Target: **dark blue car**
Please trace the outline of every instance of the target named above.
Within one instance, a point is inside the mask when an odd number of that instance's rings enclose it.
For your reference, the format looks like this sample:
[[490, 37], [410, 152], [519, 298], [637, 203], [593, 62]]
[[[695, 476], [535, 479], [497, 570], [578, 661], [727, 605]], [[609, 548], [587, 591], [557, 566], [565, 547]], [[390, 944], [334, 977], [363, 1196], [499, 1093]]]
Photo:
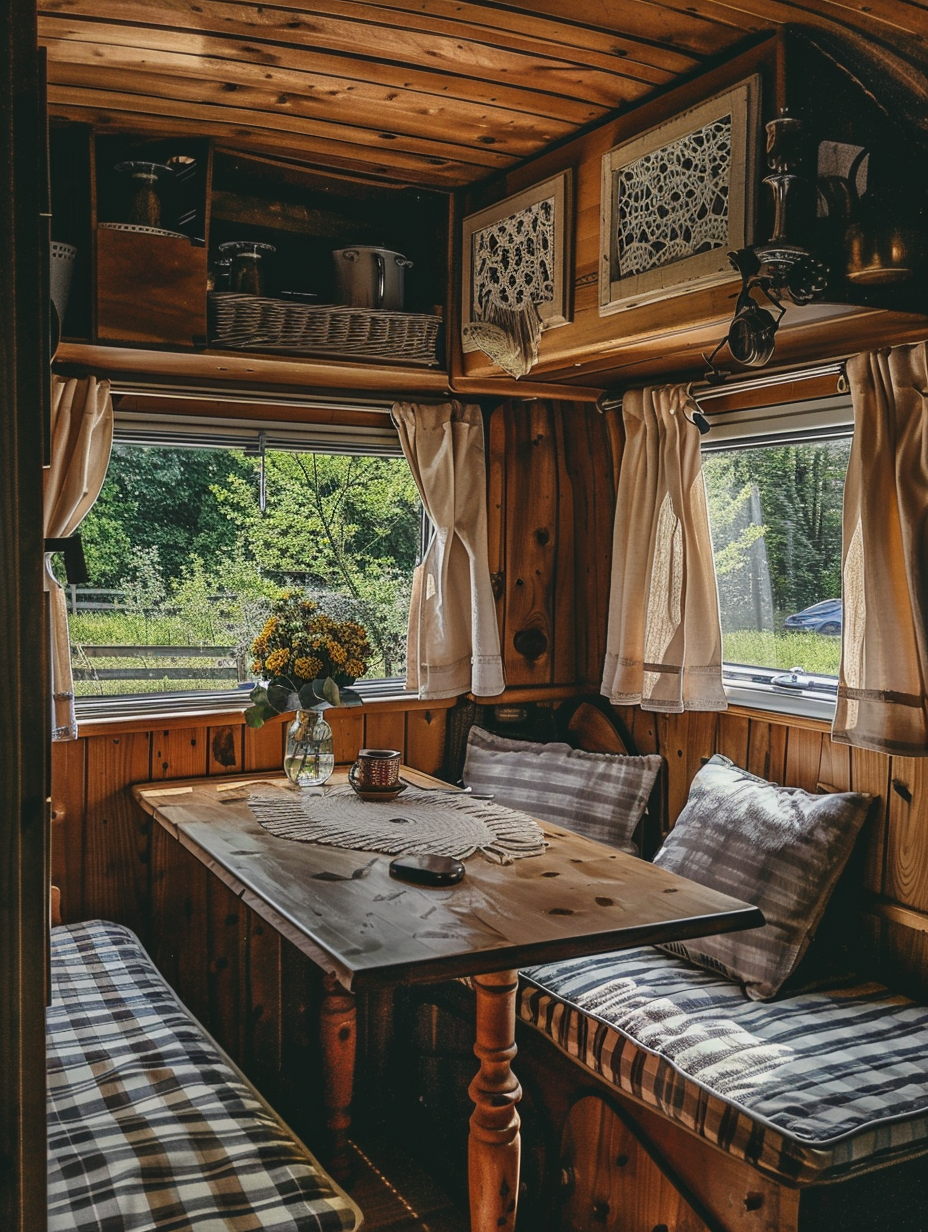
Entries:
[[829, 599], [810, 606], [798, 613], [791, 615], [784, 620], [784, 628], [793, 631], [809, 631], [831, 635], [839, 635], [842, 630], [842, 601], [838, 599]]

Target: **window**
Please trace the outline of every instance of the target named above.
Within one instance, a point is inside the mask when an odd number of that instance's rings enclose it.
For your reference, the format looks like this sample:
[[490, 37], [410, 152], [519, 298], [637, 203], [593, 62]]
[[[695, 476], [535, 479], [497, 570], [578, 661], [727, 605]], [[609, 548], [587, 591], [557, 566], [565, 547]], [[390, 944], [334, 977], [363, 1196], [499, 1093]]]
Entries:
[[422, 545], [423, 512], [418, 492], [388, 417], [383, 412], [356, 426], [274, 424], [118, 415], [113, 453], [102, 494], [80, 528], [92, 585], [68, 588], [73, 667], [79, 715], [123, 714], [243, 704], [254, 683], [250, 645], [261, 627], [270, 601], [285, 589], [303, 589], [333, 616], [363, 622], [375, 654], [361, 689], [393, 691], [405, 672], [405, 642], [412, 572]]
[[834, 707], [841, 652], [841, 564], [843, 488], [851, 444], [852, 410], [848, 399], [827, 400], [706, 415], [712, 427], [703, 442], [703, 464], [718, 583], [723, 640], [724, 678], [730, 700], [830, 718]]

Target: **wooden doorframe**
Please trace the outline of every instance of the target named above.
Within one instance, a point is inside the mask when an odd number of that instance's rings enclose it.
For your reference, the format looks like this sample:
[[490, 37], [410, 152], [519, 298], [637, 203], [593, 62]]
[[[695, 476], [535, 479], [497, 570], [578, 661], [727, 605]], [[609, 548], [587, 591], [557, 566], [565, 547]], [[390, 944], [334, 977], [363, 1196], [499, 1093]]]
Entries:
[[0, 325], [0, 726], [0, 1226], [12, 1232], [39, 1232], [46, 1227], [45, 1032], [48, 932], [47, 773], [50, 714], [47, 698], [47, 662], [43, 587], [42, 480], [44, 405], [47, 382], [43, 381], [44, 275], [48, 229], [44, 160], [45, 136], [34, 0], [11, 0], [0, 33], [0, 276], [4, 308]]

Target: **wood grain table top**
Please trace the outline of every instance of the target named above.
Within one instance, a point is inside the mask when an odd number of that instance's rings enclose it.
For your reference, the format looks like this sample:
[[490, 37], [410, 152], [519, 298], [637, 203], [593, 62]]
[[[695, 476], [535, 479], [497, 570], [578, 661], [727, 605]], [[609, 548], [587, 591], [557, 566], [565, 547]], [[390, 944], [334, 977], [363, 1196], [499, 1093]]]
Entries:
[[[131, 789], [137, 802], [252, 908], [347, 988], [361, 989], [404, 982], [428, 982], [646, 944], [757, 927], [765, 921], [757, 908], [551, 824], [540, 821], [548, 845], [545, 854], [498, 866], [478, 854], [467, 859], [464, 881], [447, 888], [425, 888], [398, 882], [388, 875], [391, 856], [276, 838], [260, 826], [245, 801], [253, 783], [289, 789], [284, 775], [264, 774], [140, 784]], [[404, 778], [422, 787], [448, 786], [414, 770], [403, 769]], [[374, 803], [369, 807], [402, 812], [401, 798], [392, 804]], [[345, 782], [346, 770], [340, 769], [330, 783]]]

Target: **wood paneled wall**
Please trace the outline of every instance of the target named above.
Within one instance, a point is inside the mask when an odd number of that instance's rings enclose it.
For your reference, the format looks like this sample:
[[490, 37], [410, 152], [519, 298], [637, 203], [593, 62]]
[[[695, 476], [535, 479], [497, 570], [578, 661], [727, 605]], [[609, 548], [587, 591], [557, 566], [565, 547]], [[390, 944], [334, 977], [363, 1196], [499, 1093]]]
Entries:
[[506, 402], [493, 412], [489, 426], [489, 552], [507, 686], [511, 688], [599, 683], [604, 655], [615, 497], [613, 450], [607, 418], [590, 405], [539, 400]]
[[[104, 917], [127, 925], [138, 933], [171, 985], [298, 1133], [311, 1140], [317, 1137], [318, 1065], [314, 1063], [320, 973], [135, 805], [127, 789], [133, 782], [281, 769], [286, 723], [280, 719], [253, 731], [236, 715], [181, 718], [155, 725], [143, 720], [87, 725], [78, 741], [53, 745], [52, 879], [61, 889], [64, 922]], [[400, 701], [330, 712], [337, 762], [350, 763], [361, 746], [402, 748], [406, 763], [432, 774], [441, 768], [449, 702]], [[376, 1013], [365, 1016], [375, 1025], [385, 1017]]]
[[825, 724], [736, 708], [724, 713], [648, 714], [637, 708], [619, 708], [642, 753], [659, 752], [667, 761], [667, 822], [672, 825], [684, 805], [693, 776], [707, 758], [717, 751], [758, 776], [811, 791], [833, 789], [866, 791], [876, 799], [854, 857], [843, 879], [853, 922], [847, 944], [848, 958], [869, 969], [891, 986], [923, 1000], [928, 997], [928, 759], [890, 756], [833, 743]]

